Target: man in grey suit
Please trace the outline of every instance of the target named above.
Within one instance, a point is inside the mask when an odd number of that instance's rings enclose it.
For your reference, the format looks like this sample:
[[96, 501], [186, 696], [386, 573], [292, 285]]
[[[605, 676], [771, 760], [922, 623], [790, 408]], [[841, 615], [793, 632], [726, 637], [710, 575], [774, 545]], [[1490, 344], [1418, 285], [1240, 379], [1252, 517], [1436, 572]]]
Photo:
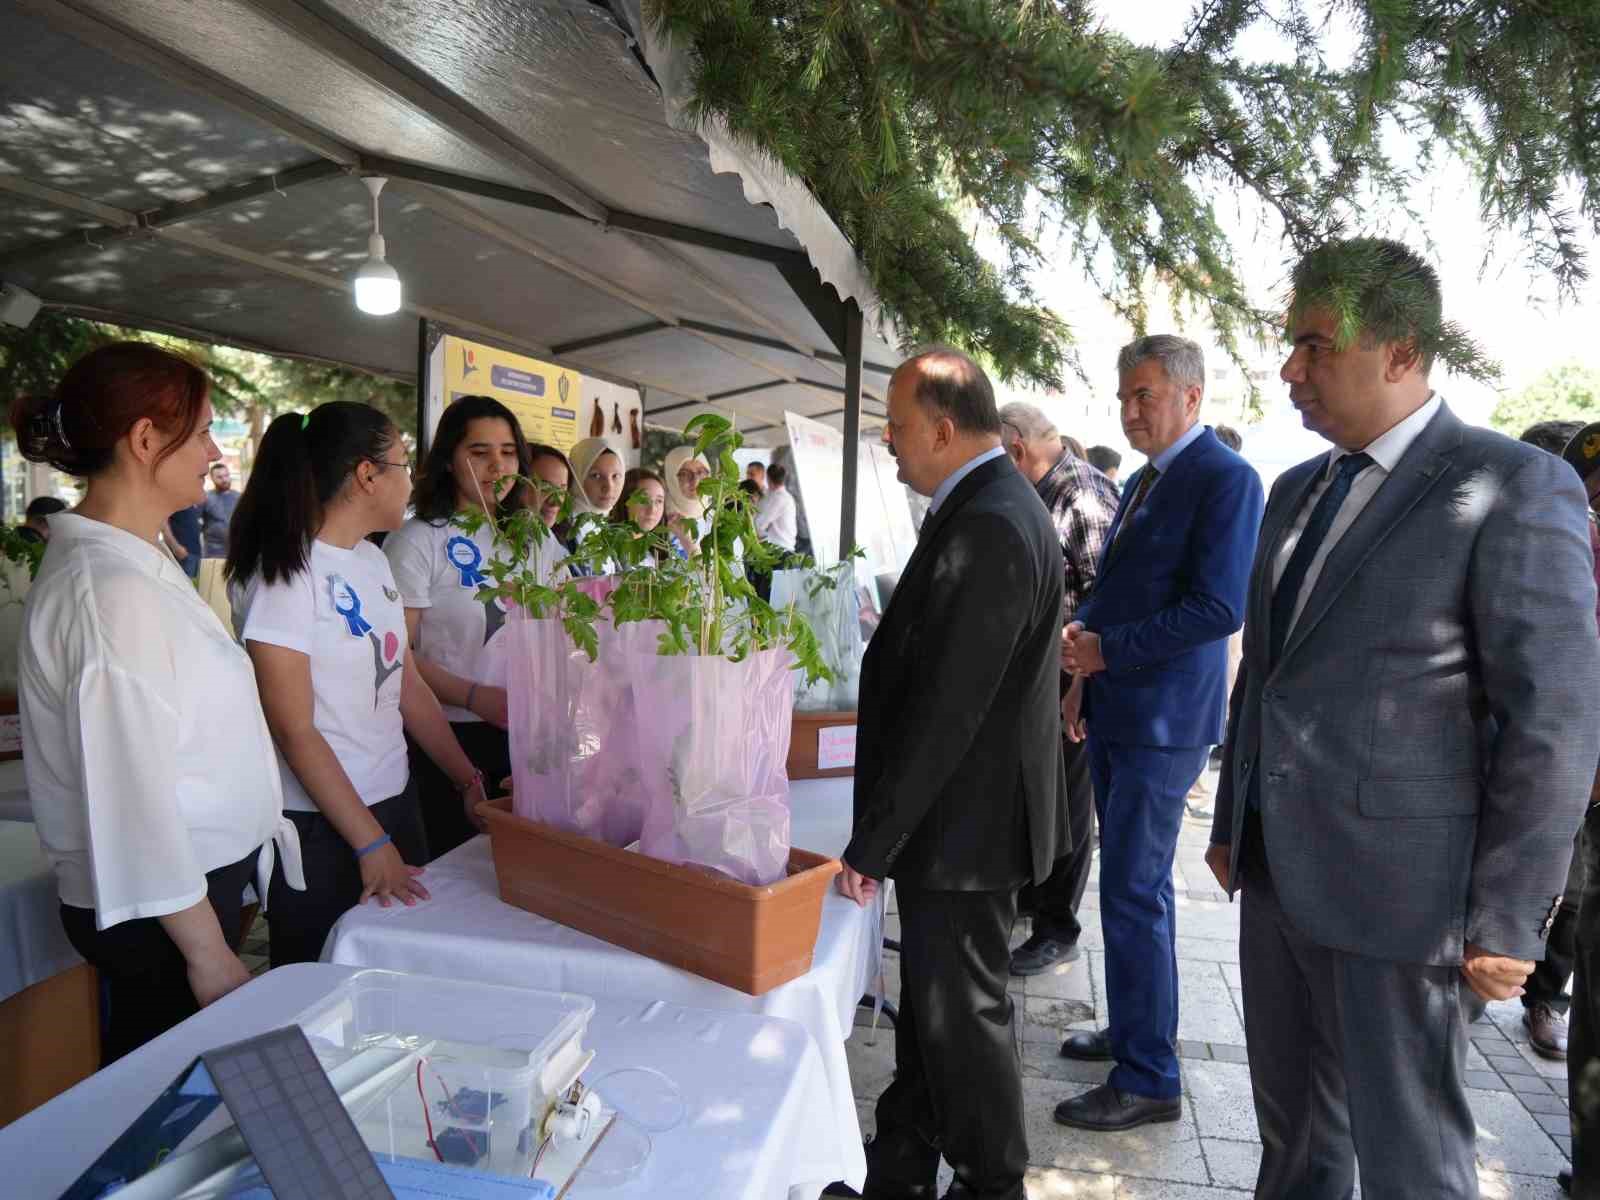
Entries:
[[1365, 239], [1324, 245], [1296, 266], [1290, 320], [1293, 348], [1281, 372], [1304, 423], [1335, 448], [1279, 477], [1267, 505], [1248, 595], [1243, 662], [1233, 696], [1209, 861], [1224, 889], [1242, 891], [1241, 962], [1247, 1044], [1263, 1152], [1256, 1197], [1318, 1200], [1350, 1197], [1358, 1161], [1364, 1198], [1476, 1197], [1475, 1132], [1464, 1083], [1467, 1020], [1488, 1000], [1516, 997], [1544, 948], [1600, 749], [1600, 653], [1583, 490], [1566, 465], [1534, 448], [1462, 423], [1429, 386], [1429, 366], [1448, 337], [1435, 272], [1398, 243]]

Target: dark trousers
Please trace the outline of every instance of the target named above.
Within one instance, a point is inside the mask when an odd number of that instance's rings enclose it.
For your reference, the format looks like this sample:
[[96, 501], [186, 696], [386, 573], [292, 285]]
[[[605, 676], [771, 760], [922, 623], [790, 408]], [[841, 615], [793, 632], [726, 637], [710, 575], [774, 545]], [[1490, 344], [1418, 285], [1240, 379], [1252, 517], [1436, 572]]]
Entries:
[[1572, 1161], [1574, 1200], [1600, 1200], [1600, 818], [1591, 818], [1581, 839], [1585, 869], [1585, 881], [1576, 928], [1572, 1002], [1569, 1026], [1568, 1089], [1573, 1146]]
[[1347, 1200], [1352, 1195], [1359, 1161], [1361, 1193], [1369, 1200], [1477, 1198], [1474, 1121], [1464, 1085], [1468, 1025], [1484, 1006], [1461, 979], [1458, 968], [1393, 962], [1350, 954], [1311, 943], [1294, 929], [1279, 904], [1261, 842], [1258, 818], [1250, 814], [1241, 851], [1241, 969], [1247, 1048], [1263, 1155], [1255, 1193], [1257, 1200]]
[[1585, 852], [1583, 846], [1584, 833], [1581, 828], [1573, 843], [1573, 854], [1561, 903], [1546, 941], [1544, 959], [1537, 964], [1526, 984], [1522, 1002], [1526, 1009], [1545, 1004], [1558, 1013], [1566, 1014], [1570, 1007], [1565, 988], [1574, 971], [1579, 908], [1585, 887]]
[[1045, 883], [1023, 887], [1018, 906], [1033, 913], [1033, 932], [1066, 943], [1077, 943], [1081, 934], [1081, 925], [1077, 915], [1091, 871], [1094, 843], [1095, 804], [1086, 743], [1073, 741], [1063, 736], [1063, 749], [1067, 781], [1067, 817], [1069, 848], [1055, 863]]
[[[103, 930], [96, 929], [95, 910], [61, 904], [61, 921], [72, 947], [99, 972], [106, 1005], [101, 1065], [106, 1065], [135, 1050], [200, 1010], [188, 983], [186, 959], [156, 917], [128, 920]], [[207, 873], [207, 895], [229, 947], [237, 947], [244, 933], [241, 925], [242, 893], [254, 875], [259, 849], [238, 862]]]
[[[478, 835], [478, 831], [468, 819], [462, 797], [451, 780], [409, 735], [407, 741], [411, 778], [417, 790], [428, 851], [432, 858], [440, 857]], [[483, 772], [486, 794], [491, 798], [497, 795], [499, 784], [511, 774], [508, 732], [481, 721], [452, 723], [451, 727], [464, 752], [476, 768]]]
[[[299, 834], [307, 890], [300, 892], [289, 887], [279, 858], [270, 885], [267, 916], [270, 932], [270, 963], [273, 968], [292, 963], [319, 961], [327, 937], [340, 917], [358, 902], [363, 889], [359, 863], [353, 849], [321, 813], [289, 811], [285, 814], [295, 825]], [[404, 861], [413, 866], [427, 863], [427, 847], [414, 782], [401, 794], [368, 807], [370, 812], [390, 837]]]
[[1172, 869], [1187, 793], [1207, 761], [1208, 747], [1180, 748], [1134, 746], [1096, 738], [1091, 731], [1088, 743], [1095, 804], [1100, 825], [1100, 903], [1104, 945], [1110, 1046], [1117, 1064], [1107, 1081], [1122, 1091], [1149, 1098], [1172, 1099], [1182, 1094], [1177, 1049], [1179, 986], [1175, 944], [1176, 908]]
[[940, 1153], [975, 1196], [1021, 1200], [1027, 1155], [1019, 1055], [1009, 983], [1009, 940], [1016, 913], [1016, 892], [956, 892], [926, 891], [896, 886], [901, 928], [901, 999], [896, 1027], [896, 1075], [876, 1104], [876, 1134], [868, 1149], [867, 1197], [933, 1198]]

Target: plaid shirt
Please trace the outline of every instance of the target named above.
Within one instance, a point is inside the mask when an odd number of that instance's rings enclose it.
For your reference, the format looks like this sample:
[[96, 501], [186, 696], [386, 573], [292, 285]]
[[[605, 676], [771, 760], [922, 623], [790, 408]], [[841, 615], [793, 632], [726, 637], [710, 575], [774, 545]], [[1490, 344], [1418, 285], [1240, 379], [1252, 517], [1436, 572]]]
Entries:
[[1100, 557], [1120, 502], [1119, 492], [1109, 478], [1068, 451], [1063, 451], [1062, 457], [1035, 486], [1058, 531], [1064, 558], [1065, 583], [1064, 600], [1064, 623], [1070, 620], [1093, 586]]

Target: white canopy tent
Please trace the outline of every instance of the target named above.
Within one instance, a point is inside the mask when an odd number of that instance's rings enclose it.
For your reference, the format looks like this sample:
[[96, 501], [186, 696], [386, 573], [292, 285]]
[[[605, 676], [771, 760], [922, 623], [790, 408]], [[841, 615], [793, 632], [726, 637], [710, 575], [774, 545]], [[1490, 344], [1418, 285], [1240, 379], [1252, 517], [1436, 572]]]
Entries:
[[[883, 419], [883, 390], [896, 355], [871, 288], [847, 241], [800, 182], [715, 129], [681, 129], [685, 60], [642, 26], [636, 0], [205, 0], [13, 0], [0, 13], [9, 65], [0, 80], [0, 276], [68, 312], [414, 379], [430, 326], [641, 388], [646, 422], [677, 428], [702, 411], [732, 413], [752, 446], [781, 443], [785, 410], [841, 428], [848, 443]], [[366, 256], [371, 204], [358, 175], [386, 175], [382, 230], [406, 291], [402, 313], [379, 319], [356, 311], [349, 277]], [[841, 544], [853, 543], [855, 462], [846, 455]]]

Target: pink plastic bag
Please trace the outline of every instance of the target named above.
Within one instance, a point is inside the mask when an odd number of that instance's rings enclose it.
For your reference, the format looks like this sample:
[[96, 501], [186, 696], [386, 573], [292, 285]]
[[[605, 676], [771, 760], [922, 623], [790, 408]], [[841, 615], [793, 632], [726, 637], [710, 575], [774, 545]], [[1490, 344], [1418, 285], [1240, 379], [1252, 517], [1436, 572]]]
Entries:
[[631, 654], [654, 653], [660, 627], [637, 623], [618, 630], [605, 620], [598, 624], [599, 652], [594, 662], [576, 648], [558, 619], [533, 620], [514, 614], [505, 629], [514, 813], [523, 817], [616, 846], [628, 845], [642, 834], [645, 797], [637, 764], [632, 700], [626, 662]]
[[790, 847], [787, 764], [794, 693], [793, 657], [786, 649], [756, 653], [741, 663], [721, 657], [630, 655], [628, 660], [635, 708], [640, 772], [647, 802], [640, 850], [664, 861], [705, 865], [753, 885], [768, 885], [785, 877]]

